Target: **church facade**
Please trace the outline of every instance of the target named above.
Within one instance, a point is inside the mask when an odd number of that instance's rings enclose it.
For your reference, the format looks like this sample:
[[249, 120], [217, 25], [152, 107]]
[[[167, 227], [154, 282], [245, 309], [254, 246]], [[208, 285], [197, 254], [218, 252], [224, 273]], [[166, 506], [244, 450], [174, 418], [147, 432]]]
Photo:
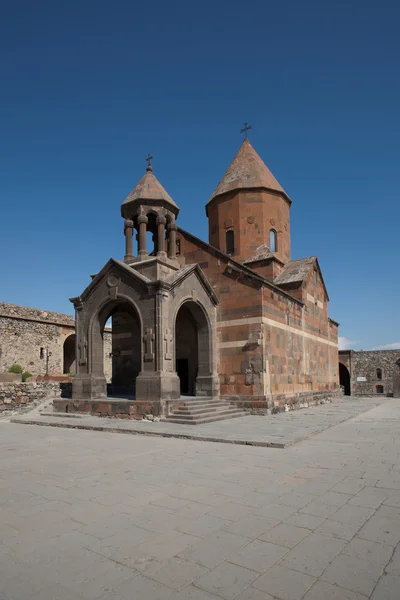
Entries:
[[[219, 400], [246, 409], [265, 411], [317, 400], [338, 393], [338, 324], [327, 316], [329, 299], [317, 257], [292, 260], [290, 237], [290, 199], [246, 138], [206, 206], [209, 229], [209, 242], [203, 241], [177, 226], [178, 206], [156, 178], [149, 163], [145, 174], [121, 206], [126, 244], [124, 260], [110, 259], [80, 296], [71, 299], [76, 310], [76, 374], [73, 384], [74, 408], [107, 402], [107, 387], [104, 372], [104, 327], [112, 317], [112, 392], [120, 397], [134, 398], [127, 415], [135, 418], [144, 413], [165, 416], [172, 412], [183, 395]], [[148, 247], [149, 231], [153, 238], [152, 248]], [[135, 235], [138, 250], [133, 252]]]

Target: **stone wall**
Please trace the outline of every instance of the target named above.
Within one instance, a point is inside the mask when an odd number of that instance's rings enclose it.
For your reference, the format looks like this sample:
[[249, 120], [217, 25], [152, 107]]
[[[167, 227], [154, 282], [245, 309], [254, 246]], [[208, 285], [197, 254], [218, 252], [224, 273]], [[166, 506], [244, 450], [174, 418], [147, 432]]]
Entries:
[[[400, 360], [400, 350], [350, 351], [339, 352], [339, 360], [350, 370], [351, 394], [356, 396], [393, 395], [393, 384], [395, 379], [398, 375], [400, 370], [396, 362]], [[379, 378], [378, 368], [381, 370], [381, 378]], [[382, 391], [378, 386], [383, 387]]]
[[[20, 364], [25, 371], [29, 371], [32, 375], [55, 374], [62, 374], [64, 370], [64, 342], [75, 333], [75, 322], [72, 316], [68, 315], [4, 303], [0, 303], [0, 372], [6, 372], [11, 365], [15, 363]], [[104, 332], [104, 360], [106, 377], [109, 382], [111, 378], [111, 330]], [[48, 352], [48, 364], [46, 359]]]
[[71, 383], [45, 382], [37, 382], [15, 383], [9, 383], [0, 383], [0, 414], [9, 411], [23, 411], [33, 407], [39, 404], [46, 399], [71, 397]]

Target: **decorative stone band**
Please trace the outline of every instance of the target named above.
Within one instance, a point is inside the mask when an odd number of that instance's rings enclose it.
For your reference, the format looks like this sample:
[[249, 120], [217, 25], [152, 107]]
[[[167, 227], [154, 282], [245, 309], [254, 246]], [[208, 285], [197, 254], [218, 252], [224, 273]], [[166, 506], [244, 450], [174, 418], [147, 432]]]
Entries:
[[[298, 329], [292, 326], [269, 319], [266, 317], [249, 317], [251, 318], [237, 319], [229, 321], [224, 321], [217, 323], [217, 328], [222, 328], [232, 326], [249, 325], [262, 323], [303, 337], [314, 341], [332, 346], [337, 348], [337, 343], [307, 332]], [[220, 348], [226, 348], [241, 347], [246, 344], [248, 340], [242, 341], [222, 342], [218, 343]]]

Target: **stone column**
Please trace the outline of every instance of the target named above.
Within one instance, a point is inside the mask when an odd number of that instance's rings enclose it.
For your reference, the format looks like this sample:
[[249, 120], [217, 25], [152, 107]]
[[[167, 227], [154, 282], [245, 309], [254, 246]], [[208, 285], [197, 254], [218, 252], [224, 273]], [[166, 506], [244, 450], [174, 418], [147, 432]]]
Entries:
[[126, 250], [124, 260], [126, 262], [130, 262], [133, 258], [133, 248], [132, 244], [133, 228], [133, 221], [129, 219], [126, 219], [124, 223], [124, 232], [126, 239]]
[[169, 258], [172, 259], [176, 259], [176, 236], [177, 226], [175, 222], [171, 222], [168, 227], [169, 235]]
[[157, 255], [160, 256], [166, 256], [165, 249], [165, 230], [166, 218], [162, 216], [158, 216], [157, 219], [158, 237], [157, 250], [158, 248]]
[[148, 219], [145, 215], [139, 215], [138, 219], [139, 229], [139, 233], [138, 254], [139, 258], [144, 258], [148, 256], [148, 253], [146, 247], [146, 235]]

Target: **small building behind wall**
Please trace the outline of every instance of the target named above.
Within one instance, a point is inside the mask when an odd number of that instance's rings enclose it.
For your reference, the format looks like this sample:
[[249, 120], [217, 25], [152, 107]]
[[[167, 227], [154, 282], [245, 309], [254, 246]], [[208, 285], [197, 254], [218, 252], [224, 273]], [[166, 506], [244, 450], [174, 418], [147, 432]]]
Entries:
[[377, 350], [365, 351], [343, 350], [339, 350], [339, 365], [340, 383], [345, 389], [345, 394], [356, 396], [389, 396], [400, 397], [400, 349], [396, 350]]
[[[73, 317], [65, 314], [0, 302], [0, 373], [7, 372], [9, 367], [14, 364], [19, 364], [25, 371], [29, 371], [33, 376], [75, 374], [75, 321]], [[109, 382], [111, 378], [111, 331], [105, 331], [105, 354], [106, 376]]]

